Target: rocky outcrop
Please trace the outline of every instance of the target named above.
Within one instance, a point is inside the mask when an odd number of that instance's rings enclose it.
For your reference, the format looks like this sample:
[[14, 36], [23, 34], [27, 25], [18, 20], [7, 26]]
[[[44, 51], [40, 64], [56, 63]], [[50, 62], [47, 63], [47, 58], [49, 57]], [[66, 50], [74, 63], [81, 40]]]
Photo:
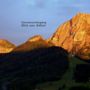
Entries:
[[90, 14], [88, 14], [78, 13], [78, 14], [68, 21], [61, 25], [53, 35], [48, 41], [51, 42], [56, 46], [62, 47], [63, 48], [69, 52], [78, 56], [83, 59], [87, 60], [90, 59]]
[[3, 39], [0, 39], [0, 54], [3, 54], [11, 52], [15, 47], [15, 45], [8, 41]]

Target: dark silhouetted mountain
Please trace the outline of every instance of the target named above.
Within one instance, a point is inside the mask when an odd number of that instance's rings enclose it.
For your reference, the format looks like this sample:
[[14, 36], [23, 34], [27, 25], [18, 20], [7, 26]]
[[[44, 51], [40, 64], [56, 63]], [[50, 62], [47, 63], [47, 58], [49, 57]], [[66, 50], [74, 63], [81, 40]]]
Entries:
[[[19, 87], [19, 84], [23, 82], [36, 83], [44, 82], [48, 81], [52, 81], [60, 79], [64, 73], [68, 68], [68, 53], [63, 49], [59, 47], [50, 47], [48, 48], [43, 48], [30, 51], [26, 52], [22, 52], [10, 53], [4, 58], [0, 60], [0, 82], [7, 82], [11, 83], [10, 82], [14, 83], [14, 82], [18, 84]], [[21, 90], [20, 88], [19, 90]]]

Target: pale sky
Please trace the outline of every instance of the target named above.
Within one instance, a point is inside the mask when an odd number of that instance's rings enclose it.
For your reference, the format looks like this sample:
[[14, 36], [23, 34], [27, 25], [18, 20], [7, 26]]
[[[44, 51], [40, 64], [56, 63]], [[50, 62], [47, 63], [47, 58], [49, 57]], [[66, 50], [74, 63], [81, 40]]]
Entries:
[[[80, 12], [83, 13], [90, 13], [90, 0], [0, 0], [0, 38], [6, 39], [17, 45], [18, 45], [24, 42], [29, 38], [35, 35], [39, 34], [46, 38], [50, 37], [56, 30], [59, 26], [61, 24], [70, 19], [75, 15]], [[21, 27], [21, 23], [22, 21], [26, 21], [30, 22], [39, 21], [37, 22], [45, 21], [47, 23], [46, 27]]]

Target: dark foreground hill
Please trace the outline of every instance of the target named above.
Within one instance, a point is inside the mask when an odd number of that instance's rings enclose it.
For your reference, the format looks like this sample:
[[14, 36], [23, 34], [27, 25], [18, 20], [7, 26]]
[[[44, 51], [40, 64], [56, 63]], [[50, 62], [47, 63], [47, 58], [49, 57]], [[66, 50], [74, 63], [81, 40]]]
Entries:
[[[38, 83], [42, 83], [44, 82], [57, 80], [61, 78], [64, 73], [68, 68], [68, 53], [63, 49], [59, 47], [50, 47], [48, 48], [44, 48], [33, 50], [34, 51], [22, 52], [10, 53], [2, 59], [0, 61], [0, 82], [1, 88], [0, 90], [14, 90], [14, 88], [16, 88], [15, 90], [22, 90], [23, 87], [23, 90], [30, 90], [34, 87], [32, 86], [35, 85]], [[6, 87], [7, 89], [3, 89], [4, 86], [4, 88]]]
[[77, 65], [74, 73], [74, 78], [76, 82], [87, 83], [85, 82], [90, 82], [90, 63], [88, 64], [81, 64]]

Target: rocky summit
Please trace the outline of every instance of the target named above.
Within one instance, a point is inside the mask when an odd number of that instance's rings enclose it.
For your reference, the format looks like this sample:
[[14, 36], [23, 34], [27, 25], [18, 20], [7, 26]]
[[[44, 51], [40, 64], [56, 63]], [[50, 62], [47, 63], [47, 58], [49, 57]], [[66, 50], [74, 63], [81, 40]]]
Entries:
[[11, 52], [15, 47], [15, 45], [8, 41], [3, 39], [0, 39], [0, 54], [3, 54]]
[[47, 47], [45, 48], [53, 46], [52, 45], [52, 44], [43, 39], [42, 36], [38, 35], [37, 35], [35, 36], [34, 36], [30, 38], [24, 43], [16, 47], [13, 51], [14, 52], [24, 52], [29, 51], [40, 48], [44, 48]]
[[69, 52], [81, 58], [81, 59], [85, 59], [86, 60], [90, 59], [90, 14], [79, 13], [71, 19], [64, 23], [59, 27], [58, 28], [57, 30], [53, 35], [48, 41], [51, 42], [56, 46], [62, 47], [63, 48]]

